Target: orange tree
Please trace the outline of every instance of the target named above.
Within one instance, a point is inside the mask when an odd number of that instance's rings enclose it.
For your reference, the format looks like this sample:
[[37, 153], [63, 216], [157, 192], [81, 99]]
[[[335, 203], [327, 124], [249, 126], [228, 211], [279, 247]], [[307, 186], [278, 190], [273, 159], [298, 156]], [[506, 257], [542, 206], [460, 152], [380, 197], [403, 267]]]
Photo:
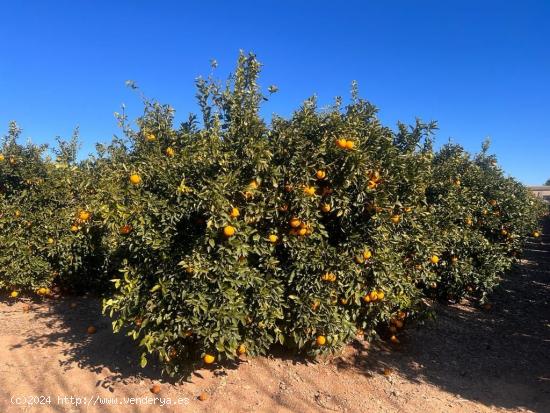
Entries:
[[85, 198], [88, 184], [86, 168], [75, 163], [76, 141], [61, 142], [53, 152], [55, 159], [48, 156], [46, 147], [31, 144], [21, 145], [17, 141], [21, 131], [15, 123], [11, 123], [8, 135], [4, 139], [0, 152], [0, 269], [0, 287], [38, 290], [41, 295], [48, 294], [53, 284], [71, 289], [85, 289], [98, 284], [99, 279], [97, 268], [97, 257], [102, 255], [93, 247], [95, 234], [92, 215], [87, 208]]

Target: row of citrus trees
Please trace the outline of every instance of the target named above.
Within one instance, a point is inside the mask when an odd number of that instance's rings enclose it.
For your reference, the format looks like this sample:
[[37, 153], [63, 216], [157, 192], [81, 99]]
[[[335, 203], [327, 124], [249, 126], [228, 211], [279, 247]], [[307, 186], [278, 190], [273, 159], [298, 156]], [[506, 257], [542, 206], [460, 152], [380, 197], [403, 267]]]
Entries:
[[537, 228], [544, 208], [522, 184], [505, 176], [485, 147], [474, 158], [459, 146], [447, 144], [435, 154], [431, 147], [434, 124], [399, 125], [396, 131], [383, 126], [376, 117], [376, 108], [353, 93], [350, 105], [343, 106], [339, 98], [331, 108], [319, 111], [313, 98], [307, 101], [288, 119], [276, 117], [267, 125], [258, 113], [264, 98], [257, 83], [260, 66], [253, 55], [241, 55], [234, 75], [225, 86], [211, 79], [198, 81], [198, 98], [203, 117], [174, 126], [173, 108], [146, 100], [144, 114], [133, 127], [121, 116], [125, 137], [98, 148], [97, 155], [83, 161], [76, 160], [76, 141], [62, 142], [50, 156], [44, 147], [18, 144], [18, 126], [11, 125], [0, 154], [0, 286], [14, 292], [33, 291], [46, 296], [54, 285], [70, 291], [96, 290], [105, 295], [104, 310], [112, 317], [115, 331], [125, 331], [143, 346], [142, 365], [152, 356], [159, 357], [168, 373], [181, 374], [182, 362], [191, 359], [209, 363], [243, 354], [264, 354], [276, 343], [312, 354], [334, 351], [360, 333], [370, 337], [378, 333], [398, 343], [400, 330], [410, 319], [423, 315], [427, 298], [451, 301], [469, 295], [483, 301], [521, 252], [526, 237], [541, 235]]

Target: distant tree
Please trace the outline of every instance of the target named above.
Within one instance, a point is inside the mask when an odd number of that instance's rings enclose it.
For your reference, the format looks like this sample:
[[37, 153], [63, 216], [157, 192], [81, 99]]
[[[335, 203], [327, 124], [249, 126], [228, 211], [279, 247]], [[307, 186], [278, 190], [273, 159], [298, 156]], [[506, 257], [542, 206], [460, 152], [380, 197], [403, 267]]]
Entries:
[[550, 179], [549, 179], [543, 184], [546, 186], [550, 186]]

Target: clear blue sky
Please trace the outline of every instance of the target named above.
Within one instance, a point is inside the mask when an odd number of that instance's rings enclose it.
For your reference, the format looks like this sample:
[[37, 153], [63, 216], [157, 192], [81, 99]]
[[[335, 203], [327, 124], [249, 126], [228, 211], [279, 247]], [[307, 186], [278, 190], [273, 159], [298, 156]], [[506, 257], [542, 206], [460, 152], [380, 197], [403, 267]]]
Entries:
[[218, 76], [225, 78], [235, 63], [238, 50], [254, 51], [265, 66], [261, 85], [277, 84], [280, 90], [266, 106], [265, 113], [287, 115], [311, 94], [317, 94], [322, 105], [330, 103], [336, 95], [348, 96], [351, 80], [358, 80], [362, 95], [378, 106], [383, 122], [393, 125], [398, 119], [411, 123], [416, 117], [439, 122], [438, 144], [450, 139], [476, 151], [485, 137], [491, 137], [493, 150], [508, 173], [528, 184], [540, 184], [550, 177], [550, 1], [420, 1], [155, 1], [56, 1], [1, 1], [0, 10], [0, 126], [5, 132], [9, 120], [17, 120], [34, 142], [53, 142], [56, 135], [68, 137], [75, 126], [80, 125], [84, 155], [92, 151], [96, 141], [107, 142], [117, 130], [113, 114], [124, 102], [134, 117], [142, 111], [137, 95], [124, 86], [125, 79], [134, 79], [145, 93], [175, 107], [180, 121], [197, 110], [194, 98], [194, 77], [209, 73], [209, 59], [219, 61]]

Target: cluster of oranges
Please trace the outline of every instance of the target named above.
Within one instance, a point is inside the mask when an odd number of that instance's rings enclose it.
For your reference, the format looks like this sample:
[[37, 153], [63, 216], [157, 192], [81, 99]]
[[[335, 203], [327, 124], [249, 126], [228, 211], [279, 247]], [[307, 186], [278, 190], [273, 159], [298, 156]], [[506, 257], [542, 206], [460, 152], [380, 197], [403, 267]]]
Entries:
[[385, 295], [384, 291], [380, 290], [376, 291], [372, 291], [364, 296], [363, 299], [366, 303], [369, 303], [383, 300], [385, 296]]
[[321, 277], [322, 280], [328, 282], [335, 282], [337, 277], [336, 276], [335, 274], [330, 272], [325, 272]]
[[336, 145], [337, 146], [342, 149], [350, 150], [354, 149], [355, 145], [354, 141], [345, 139], [344, 138], [340, 138], [335, 141]]

